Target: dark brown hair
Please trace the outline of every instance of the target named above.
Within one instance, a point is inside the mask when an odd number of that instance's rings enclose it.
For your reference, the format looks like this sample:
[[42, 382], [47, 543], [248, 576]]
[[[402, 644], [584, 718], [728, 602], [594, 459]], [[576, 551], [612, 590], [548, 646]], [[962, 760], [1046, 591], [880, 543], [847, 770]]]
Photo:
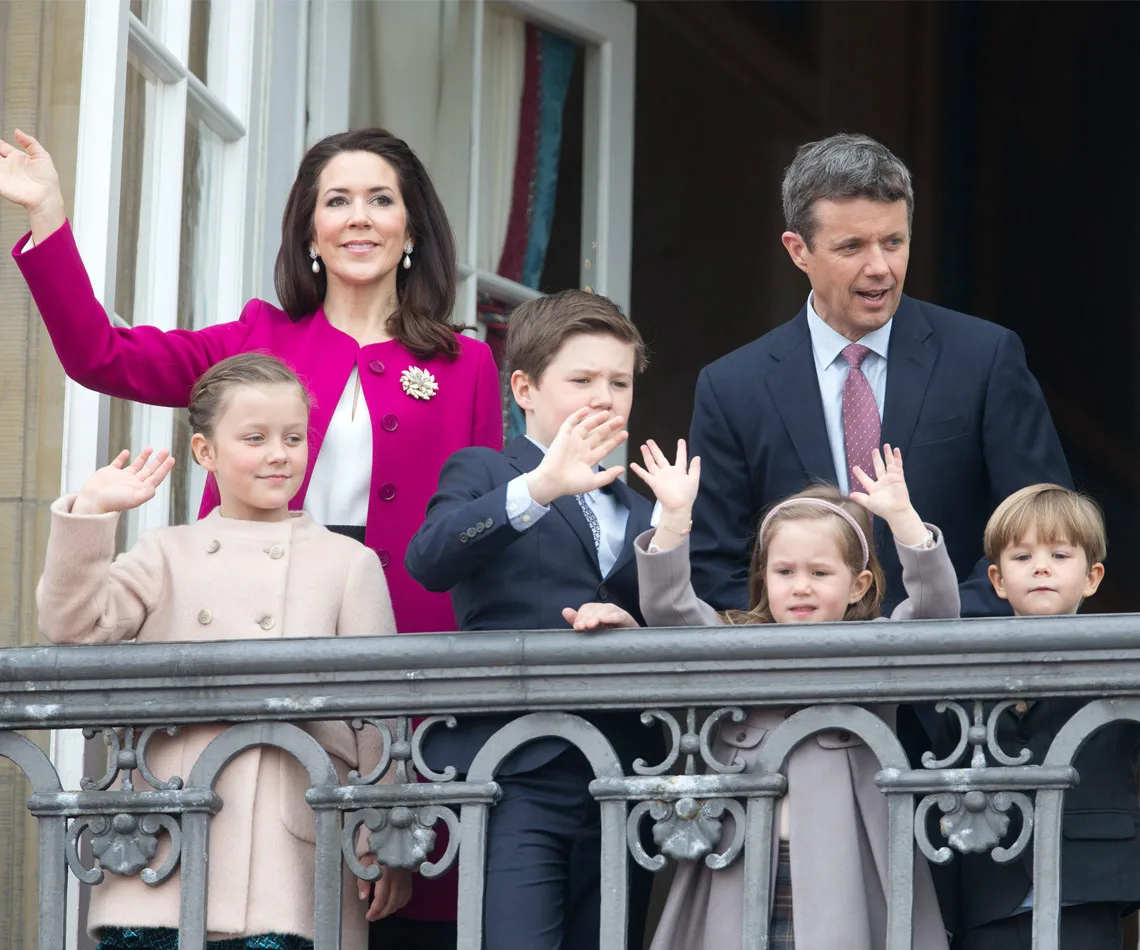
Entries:
[[506, 348], [508, 365], [512, 371], [521, 370], [534, 382], [538, 381], [568, 337], [579, 334], [605, 334], [632, 345], [635, 350], [635, 373], [643, 372], [648, 362], [646, 346], [637, 328], [622, 312], [619, 306], [607, 297], [580, 290], [566, 290], [525, 302], [514, 310], [509, 318]]
[[456, 255], [452, 231], [442, 204], [424, 166], [405, 142], [382, 128], [349, 131], [328, 136], [311, 147], [302, 160], [287, 201], [282, 222], [282, 242], [276, 259], [274, 279], [279, 302], [294, 321], [313, 313], [324, 303], [328, 281], [324, 268], [314, 275], [308, 251], [311, 245], [320, 174], [331, 159], [342, 152], [369, 152], [385, 160], [394, 169], [407, 217], [407, 226], [415, 247], [411, 269], [396, 268], [397, 307], [388, 321], [388, 332], [418, 357], [427, 358], [440, 354], [453, 359], [460, 353], [455, 328], [448, 322], [456, 297]]
[[747, 611], [733, 610], [725, 612], [724, 619], [730, 624], [757, 624], [774, 622], [766, 585], [767, 556], [773, 539], [782, 525], [795, 520], [827, 520], [834, 528], [844, 562], [856, 576], [866, 569], [872, 572], [872, 582], [861, 599], [847, 607], [842, 620], [871, 620], [880, 618], [885, 589], [885, 577], [874, 550], [871, 522], [866, 510], [862, 506], [843, 495], [836, 486], [816, 485], [792, 496], [777, 504], [800, 498], [820, 499], [840, 507], [854, 518], [860, 527], [867, 542], [868, 559], [865, 569], [863, 562], [863, 545], [846, 520], [818, 505], [789, 505], [776, 513], [764, 528], [763, 535], [757, 537], [750, 566], [749, 593], [751, 609]]
[[307, 409], [311, 406], [308, 392], [296, 374], [278, 358], [264, 353], [248, 352], [224, 359], [207, 370], [197, 381], [191, 392], [189, 406], [189, 420], [192, 434], [200, 434], [212, 439], [217, 420], [225, 408], [230, 392], [238, 386], [291, 385], [296, 387]]

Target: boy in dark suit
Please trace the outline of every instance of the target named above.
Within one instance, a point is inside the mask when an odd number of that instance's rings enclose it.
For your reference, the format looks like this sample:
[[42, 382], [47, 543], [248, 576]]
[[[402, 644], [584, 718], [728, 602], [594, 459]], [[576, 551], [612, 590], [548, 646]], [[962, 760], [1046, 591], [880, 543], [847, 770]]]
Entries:
[[[620, 482], [621, 466], [598, 471], [598, 463], [625, 440], [635, 377], [646, 365], [645, 347], [638, 331], [609, 299], [582, 291], [568, 291], [524, 303], [511, 315], [507, 343], [512, 391], [526, 418], [526, 432], [500, 452], [476, 446], [459, 451], [446, 462], [424, 523], [406, 550], [407, 571], [429, 590], [450, 592], [461, 631], [564, 628], [569, 623], [581, 631], [641, 623], [633, 540], [650, 526], [652, 505]], [[503, 795], [489, 817], [483, 943], [494, 950], [586, 950], [599, 944], [600, 813], [587, 788], [594, 775], [585, 757], [564, 739], [544, 738], [519, 748], [505, 761], [496, 776]], [[509, 718], [479, 717], [429, 735], [425, 751], [433, 769], [451, 765], [464, 773], [483, 744]], [[651, 761], [659, 737], [628, 712], [588, 716], [608, 738], [627, 769], [637, 755]], [[649, 888], [648, 874], [631, 869], [629, 946], [640, 948]]]
[[[1121, 720], [1093, 733], [1073, 761], [1081, 781], [1065, 792], [1061, 854], [1061, 917], [1059, 946], [1064, 950], [1118, 950], [1122, 944], [1121, 916], [1140, 901], [1140, 811], [1136, 783], [1140, 746], [1140, 725]], [[985, 528], [984, 547], [994, 592], [1011, 605], [1016, 616], [1075, 615], [1084, 599], [1094, 594], [1103, 576], [1106, 544], [1102, 515], [1092, 500], [1057, 484], [1034, 484], [1013, 494], [998, 507]], [[998, 864], [989, 853], [958, 855], [957, 907], [944, 907], [944, 916], [958, 921], [955, 946], [964, 950], [1029, 950], [1031, 943], [1031, 909], [1034, 903], [1032, 869], [1033, 847], [1011, 863]], [[998, 720], [997, 744], [1013, 756], [1023, 747], [1030, 749], [1033, 763], [1041, 763], [1058, 731], [1088, 700], [1048, 699], [1005, 710]], [[1009, 829], [1001, 844], [1008, 848], [1021, 831], [1021, 814], [1011, 808]]]

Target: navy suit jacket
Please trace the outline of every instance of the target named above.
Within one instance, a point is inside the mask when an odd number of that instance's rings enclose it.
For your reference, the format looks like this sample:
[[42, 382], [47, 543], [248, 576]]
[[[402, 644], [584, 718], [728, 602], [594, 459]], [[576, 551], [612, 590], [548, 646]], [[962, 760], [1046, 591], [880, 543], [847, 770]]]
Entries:
[[[882, 440], [900, 448], [913, 504], [924, 520], [940, 526], [961, 585], [962, 616], [1008, 615], [1010, 608], [993, 593], [982, 554], [983, 527], [996, 505], [1012, 492], [1035, 482], [1054, 482], [1071, 488], [1071, 475], [1040, 388], [1028, 370], [1021, 342], [1012, 330], [904, 296], [894, 317], [889, 346]], [[702, 484], [694, 509], [691, 542], [692, 580], [696, 592], [716, 609], [748, 608], [748, 566], [758, 521], [766, 507], [819, 481], [837, 482], [824, 418], [805, 306], [795, 318], [704, 368], [698, 378], [689, 450], [702, 458]], [[875, 519], [875, 546], [887, 579], [886, 613], [905, 598], [897, 553], [883, 519]]]
[[[464, 448], [450, 457], [441, 471], [438, 490], [429, 503], [426, 520], [407, 547], [405, 563], [410, 575], [430, 591], [449, 591], [461, 631], [568, 629], [560, 611], [590, 602], [611, 602], [625, 609], [641, 624], [633, 539], [649, 528], [653, 505], [618, 480], [607, 487], [629, 511], [624, 546], [611, 571], [603, 578], [592, 535], [577, 500], [572, 495], [554, 500], [551, 511], [522, 533], [511, 526], [506, 514], [506, 492], [509, 481], [538, 467], [543, 452], [521, 435], [500, 452], [481, 447]], [[429, 735], [424, 752], [432, 768], [452, 765], [464, 772], [483, 743], [511, 717], [493, 716], [465, 719], [453, 731], [438, 727]], [[639, 755], [651, 762], [660, 734], [644, 727], [634, 713], [608, 713], [587, 716], [607, 735], [624, 764]], [[566, 741], [544, 738], [521, 748], [504, 763], [500, 773], [509, 774], [534, 770], [566, 749]]]

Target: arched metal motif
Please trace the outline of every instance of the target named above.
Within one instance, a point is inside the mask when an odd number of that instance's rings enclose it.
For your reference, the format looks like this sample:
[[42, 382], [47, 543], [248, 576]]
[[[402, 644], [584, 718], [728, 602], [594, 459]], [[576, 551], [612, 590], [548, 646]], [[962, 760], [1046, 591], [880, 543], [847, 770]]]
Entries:
[[449, 764], [442, 773], [435, 772], [426, 763], [423, 757], [422, 747], [425, 737], [430, 730], [441, 723], [448, 729], [454, 729], [458, 723], [453, 715], [437, 715], [429, 717], [422, 722], [415, 731], [411, 741], [412, 761], [417, 773], [432, 782], [443, 783], [453, 781], [457, 775], [457, 770]]

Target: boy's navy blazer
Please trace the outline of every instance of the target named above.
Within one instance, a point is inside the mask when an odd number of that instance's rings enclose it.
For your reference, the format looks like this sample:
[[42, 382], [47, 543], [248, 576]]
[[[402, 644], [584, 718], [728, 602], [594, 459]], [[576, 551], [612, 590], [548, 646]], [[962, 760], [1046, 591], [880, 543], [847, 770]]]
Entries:
[[[1028, 369], [1020, 339], [1007, 328], [903, 295], [892, 322], [881, 439], [901, 449], [912, 502], [923, 519], [940, 527], [960, 581], [962, 616], [1008, 615], [1009, 609], [993, 592], [981, 557], [984, 527], [995, 506], [1015, 490], [1040, 481], [1072, 487], [1070, 473], [1041, 389]], [[836, 483], [805, 306], [795, 318], [705, 367], [698, 378], [689, 452], [702, 458], [701, 489], [694, 507], [691, 541], [692, 583], [699, 596], [716, 609], [747, 607], [748, 569], [757, 521], [767, 506], [820, 480]], [[875, 545], [889, 585], [884, 610], [888, 611], [904, 598], [899, 561], [883, 519], [875, 519]]]
[[[611, 602], [625, 609], [641, 624], [633, 540], [650, 526], [652, 504], [618, 480], [607, 487], [629, 511], [623, 548], [611, 571], [603, 578], [592, 535], [577, 500], [572, 495], [554, 500], [551, 510], [523, 533], [511, 526], [506, 513], [506, 492], [509, 481], [538, 467], [543, 452], [525, 436], [519, 436], [500, 453], [483, 447], [464, 448], [450, 457], [441, 472], [438, 489], [429, 504], [425, 521], [408, 546], [405, 564], [411, 576], [430, 591], [449, 591], [460, 631], [569, 629], [561, 610], [591, 602]], [[429, 736], [424, 750], [433, 768], [451, 765], [464, 772], [484, 741], [511, 717], [495, 716], [463, 719], [453, 731], [438, 726]], [[635, 713], [612, 713], [587, 716], [607, 735], [624, 763], [639, 755], [651, 760], [658, 734], [642, 725]], [[562, 739], [542, 739], [523, 747], [504, 763], [501, 774], [520, 773], [535, 769], [568, 748]]]

